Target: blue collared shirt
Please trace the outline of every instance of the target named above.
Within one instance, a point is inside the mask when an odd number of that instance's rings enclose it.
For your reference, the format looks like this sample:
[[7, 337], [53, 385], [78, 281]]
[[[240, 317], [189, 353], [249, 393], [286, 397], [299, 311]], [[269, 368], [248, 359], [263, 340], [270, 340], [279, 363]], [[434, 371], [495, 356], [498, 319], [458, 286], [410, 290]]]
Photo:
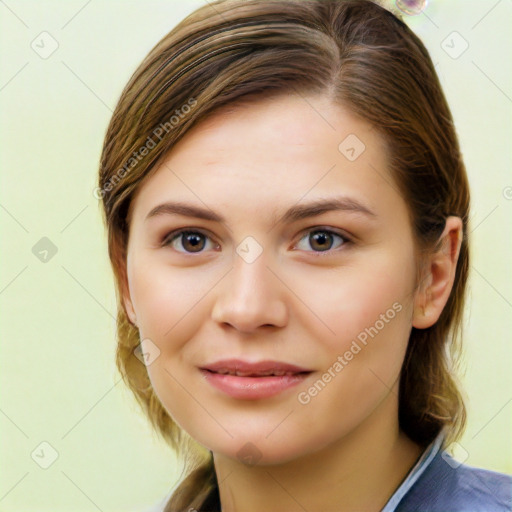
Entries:
[[381, 511], [382, 512], [394, 512], [397, 510], [397, 506], [427, 468], [439, 451], [445, 436], [443, 431], [441, 431], [436, 438], [425, 450], [418, 461], [409, 472], [405, 479], [392, 496]]
[[441, 448], [446, 434], [442, 430], [431, 444], [426, 448], [422, 455], [381, 511], [382, 512], [512, 512], [512, 476], [505, 474], [469, 466], [462, 463], [453, 458]]

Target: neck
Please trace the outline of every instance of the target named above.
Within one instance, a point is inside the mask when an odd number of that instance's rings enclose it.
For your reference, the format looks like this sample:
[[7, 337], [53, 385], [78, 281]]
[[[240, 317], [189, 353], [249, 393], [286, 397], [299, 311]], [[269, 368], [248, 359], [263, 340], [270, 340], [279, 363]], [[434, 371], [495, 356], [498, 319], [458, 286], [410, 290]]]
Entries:
[[248, 466], [237, 460], [214, 453], [215, 470], [217, 475], [222, 512], [254, 512], [280, 510], [298, 512], [323, 510], [379, 512], [390, 498], [421, 455], [423, 448], [409, 439], [398, 427], [398, 402], [396, 394], [392, 393], [358, 426], [329, 445], [316, 452], [306, 454], [282, 464]]

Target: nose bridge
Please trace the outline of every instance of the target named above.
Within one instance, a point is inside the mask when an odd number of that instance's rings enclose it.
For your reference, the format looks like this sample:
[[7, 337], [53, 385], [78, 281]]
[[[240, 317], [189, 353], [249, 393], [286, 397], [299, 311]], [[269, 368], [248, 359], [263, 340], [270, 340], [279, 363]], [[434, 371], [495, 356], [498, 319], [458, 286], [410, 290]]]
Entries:
[[266, 266], [270, 266], [270, 255], [265, 251], [257, 249], [253, 241], [246, 240], [237, 247], [237, 253], [234, 257], [233, 269], [229, 273], [216, 301], [213, 312], [214, 320], [220, 323], [228, 323], [239, 330], [250, 331], [264, 325], [283, 326], [286, 320], [286, 306], [283, 299], [282, 284]]

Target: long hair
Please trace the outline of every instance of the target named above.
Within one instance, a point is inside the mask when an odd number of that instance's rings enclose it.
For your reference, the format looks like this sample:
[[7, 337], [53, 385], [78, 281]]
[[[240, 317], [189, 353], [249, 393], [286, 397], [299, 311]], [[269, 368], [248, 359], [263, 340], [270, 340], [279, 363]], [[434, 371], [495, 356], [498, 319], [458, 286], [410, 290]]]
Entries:
[[[188, 463], [188, 473], [168, 501], [166, 511], [198, 509], [216, 485], [212, 456], [181, 430], [168, 414], [153, 390], [145, 367], [133, 354], [140, 342], [138, 329], [130, 323], [121, 298], [127, 286], [126, 263], [130, 204], [137, 191], [152, 174], [176, 143], [191, 129], [215, 111], [228, 107], [235, 101], [250, 101], [264, 95], [292, 92], [323, 94], [372, 125], [384, 139], [390, 154], [390, 172], [407, 205], [418, 255], [432, 252], [450, 214], [462, 218], [464, 233], [452, 291], [438, 321], [427, 329], [412, 328], [399, 382], [399, 426], [410, 439], [425, 447], [444, 428], [447, 433], [445, 445], [461, 437], [467, 416], [455, 373], [460, 363], [464, 305], [469, 264], [468, 227], [470, 202], [468, 182], [450, 109], [429, 55], [424, 45], [396, 13], [371, 0], [220, 0], [195, 10], [156, 44], [131, 77], [123, 91], [108, 127], [101, 157], [97, 194], [101, 201], [108, 240], [108, 252], [115, 279], [117, 302], [117, 368], [157, 433]], [[420, 280], [419, 263], [417, 285]]]

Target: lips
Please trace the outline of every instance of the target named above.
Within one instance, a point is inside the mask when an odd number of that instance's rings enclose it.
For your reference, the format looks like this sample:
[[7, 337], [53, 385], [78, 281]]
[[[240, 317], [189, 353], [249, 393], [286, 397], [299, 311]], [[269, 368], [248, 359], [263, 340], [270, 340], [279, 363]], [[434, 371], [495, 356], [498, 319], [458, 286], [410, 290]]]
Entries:
[[260, 400], [279, 396], [285, 398], [290, 397], [291, 390], [296, 386], [303, 383], [314, 375], [314, 371], [299, 366], [287, 363], [274, 361], [263, 361], [255, 363], [234, 359], [228, 359], [205, 365], [200, 370], [206, 382], [218, 391], [232, 398], [239, 400]]
[[238, 376], [243, 377], [288, 376], [306, 373], [310, 373], [312, 370], [288, 363], [275, 361], [264, 361], [253, 363], [237, 359], [229, 359], [220, 361], [200, 367], [203, 370], [207, 370], [213, 373]]

